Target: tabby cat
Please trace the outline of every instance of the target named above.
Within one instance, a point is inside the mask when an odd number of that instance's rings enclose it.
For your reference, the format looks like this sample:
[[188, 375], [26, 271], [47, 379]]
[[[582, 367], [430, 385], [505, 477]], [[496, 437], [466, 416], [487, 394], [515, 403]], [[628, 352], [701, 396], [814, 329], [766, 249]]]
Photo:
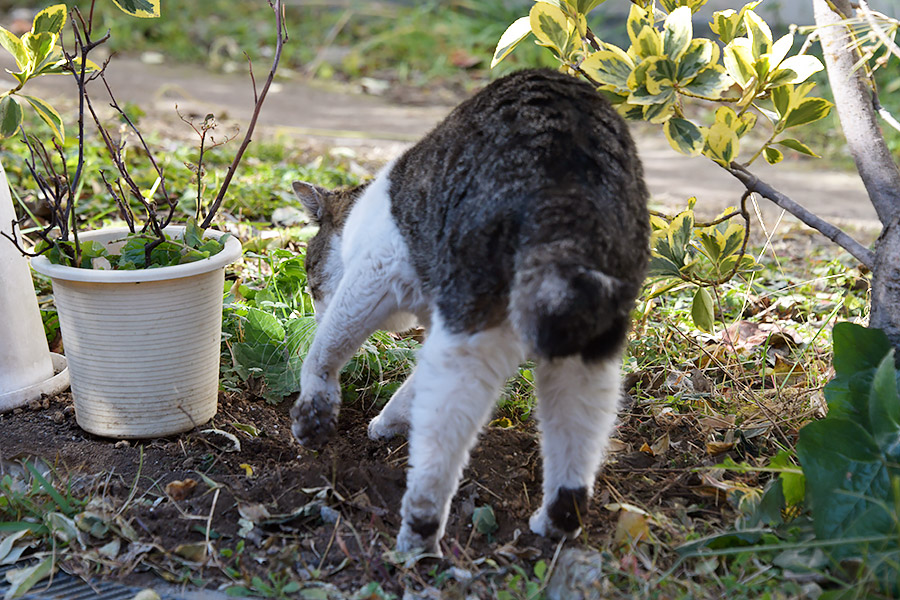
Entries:
[[454, 110], [442, 123], [365, 185], [335, 192], [297, 181], [292, 188], [319, 227], [306, 255], [309, 288], [317, 306], [318, 330], [301, 371], [301, 391], [292, 410], [294, 436], [304, 447], [320, 447], [334, 429], [341, 401], [339, 371], [368, 336], [377, 329], [403, 330], [418, 322], [428, 330], [415, 370], [367, 429], [373, 440], [408, 432], [410, 456], [397, 549], [437, 552], [453, 497], [477, 435], [490, 416], [504, 382], [526, 358], [534, 359], [543, 455], [543, 504], [530, 520], [531, 530], [542, 535], [571, 534], [579, 529], [615, 421], [620, 391], [621, 355], [633, 304], [643, 282], [648, 255], [649, 222], [641, 163], [624, 121], [589, 84], [551, 70], [526, 70], [498, 79]]

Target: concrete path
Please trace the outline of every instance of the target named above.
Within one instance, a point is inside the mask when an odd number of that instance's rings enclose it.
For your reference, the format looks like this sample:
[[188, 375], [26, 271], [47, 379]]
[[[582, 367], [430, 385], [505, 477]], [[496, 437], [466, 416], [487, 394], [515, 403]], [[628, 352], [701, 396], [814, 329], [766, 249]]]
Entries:
[[[264, 130], [286, 133], [301, 138], [333, 141], [338, 144], [378, 150], [377, 156], [386, 160], [397, 155], [436, 124], [453, 107], [447, 106], [404, 106], [392, 104], [378, 97], [356, 94], [300, 80], [278, 82], [272, 90], [260, 118]], [[248, 77], [207, 72], [198, 67], [173, 64], [153, 65], [141, 63], [138, 59], [119, 57], [110, 62], [108, 76], [120, 102], [133, 101], [146, 110], [166, 128], [184, 129], [173, 109], [176, 104], [183, 113], [205, 114], [211, 112], [222, 118], [248, 121], [253, 97]], [[738, 203], [743, 189], [737, 180], [707, 159], [685, 157], [672, 150], [659, 130], [641, 126], [634, 129], [654, 203], [666, 210], [674, 210], [685, 205], [688, 197], [697, 195], [702, 212], [712, 214]], [[875, 213], [856, 173], [817, 168], [814, 161], [792, 161], [772, 168], [760, 160], [753, 171], [781, 191], [828, 220], [868, 229], [879, 227]], [[32, 92], [52, 100], [61, 94], [72, 95], [72, 83], [67, 77], [55, 76], [35, 80]], [[766, 222], [774, 222], [781, 210], [764, 200], [762, 204]], [[0, 60], [0, 68], [11, 67]]]

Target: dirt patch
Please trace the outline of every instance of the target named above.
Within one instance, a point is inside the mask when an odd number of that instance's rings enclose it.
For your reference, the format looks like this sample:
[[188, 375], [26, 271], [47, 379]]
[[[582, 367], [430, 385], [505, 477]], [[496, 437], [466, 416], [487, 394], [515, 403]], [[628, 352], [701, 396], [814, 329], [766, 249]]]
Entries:
[[[376, 410], [359, 402], [343, 407], [337, 434], [319, 455], [303, 450], [290, 438], [289, 402], [278, 405], [223, 392], [218, 413], [210, 424], [179, 436], [142, 442], [111, 441], [88, 434], [77, 427], [71, 397], [67, 394], [0, 416], [0, 457], [4, 471], [27, 457], [43, 457], [82, 494], [104, 501], [128, 522], [138, 537], [98, 574], [134, 583], [150, 582], [149, 570], [171, 581], [213, 586], [280, 571], [295, 579], [318, 579], [352, 592], [371, 580], [395, 593], [455, 564], [470, 567], [478, 558], [492, 556], [499, 562], [551, 560], [558, 543], [528, 533], [527, 520], [540, 498], [540, 450], [535, 431], [529, 423], [517, 428], [488, 428], [481, 438], [453, 505], [443, 547], [443, 567], [434, 572], [434, 562], [406, 571], [387, 555], [400, 524], [399, 509], [405, 486], [406, 442], [401, 438], [386, 442], [368, 440], [365, 426]], [[692, 467], [718, 462], [703, 449], [704, 435], [696, 417], [652, 414], [649, 406], [630, 406], [624, 411], [611, 460], [599, 478], [583, 536], [571, 543], [605, 549], [612, 544], [618, 514], [607, 505], [625, 501], [672, 520], [696, 519], [711, 530], [731, 517], [724, 501], [706, 489]], [[489, 536], [473, 533], [472, 512], [483, 504], [492, 506], [499, 528]], [[65, 563], [67, 570], [97, 576], [97, 565], [69, 555]], [[178, 501], [179, 486], [167, 484], [193, 479], [199, 484]], [[647, 448], [664, 435], [668, 437], [666, 448]], [[209, 557], [204, 549], [208, 534], [213, 552]], [[228, 433], [241, 442], [239, 451], [233, 439], [212, 430]]]

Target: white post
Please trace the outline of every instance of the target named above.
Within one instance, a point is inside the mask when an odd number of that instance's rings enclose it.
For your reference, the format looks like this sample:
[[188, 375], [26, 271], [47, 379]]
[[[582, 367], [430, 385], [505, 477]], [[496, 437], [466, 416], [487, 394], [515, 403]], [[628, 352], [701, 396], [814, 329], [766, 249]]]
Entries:
[[[0, 237], [0, 411], [9, 410], [40, 396], [43, 390], [34, 389], [53, 376], [54, 370], [45, 336], [27, 259], [6, 239]], [[10, 232], [12, 221], [15, 217], [10, 191], [4, 170], [0, 164], [0, 230]]]

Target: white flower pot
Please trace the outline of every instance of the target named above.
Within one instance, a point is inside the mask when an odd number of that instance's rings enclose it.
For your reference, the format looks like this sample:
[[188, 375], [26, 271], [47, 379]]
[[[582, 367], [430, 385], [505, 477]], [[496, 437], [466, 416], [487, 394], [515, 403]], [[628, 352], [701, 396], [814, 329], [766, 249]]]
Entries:
[[[241, 257], [241, 243], [231, 236], [221, 252], [207, 259], [182, 265], [130, 271], [81, 269], [53, 264], [44, 256], [32, 259], [33, 269], [51, 278], [70, 375], [77, 422], [83, 429], [101, 436], [121, 438], [146, 438], [175, 434], [206, 423], [216, 413], [225, 266]], [[80, 241], [95, 240], [108, 245], [113, 251], [128, 229], [116, 228], [80, 234]], [[165, 230], [175, 238], [183, 234], [183, 227], [171, 226]]]
[[[65, 359], [58, 355], [51, 355], [48, 349], [27, 259], [7, 240], [0, 237], [0, 335], [0, 412], [14, 409], [40, 397], [44, 394], [52, 395], [65, 389], [68, 384], [68, 375], [65, 369]], [[11, 196], [3, 168], [0, 164], [0, 230], [11, 234], [11, 223], [15, 217]], [[55, 366], [58, 374], [54, 376]]]

